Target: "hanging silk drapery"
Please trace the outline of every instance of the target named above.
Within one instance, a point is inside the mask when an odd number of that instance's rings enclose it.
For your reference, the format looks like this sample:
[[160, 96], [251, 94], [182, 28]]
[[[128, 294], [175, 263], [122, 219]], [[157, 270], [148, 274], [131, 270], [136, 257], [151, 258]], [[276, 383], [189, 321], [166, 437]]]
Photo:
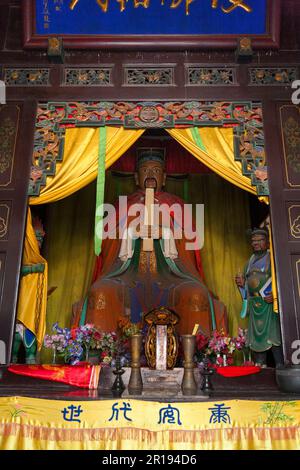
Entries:
[[[51, 326], [57, 321], [61, 327], [69, 327], [72, 322], [71, 314], [73, 303], [84, 297], [90, 287], [96, 259], [94, 248], [94, 232], [96, 189], [96, 180], [69, 197], [46, 206], [47, 234], [44, 249], [49, 268], [48, 279], [49, 288], [58, 286], [53, 295], [49, 296], [47, 304], [47, 332], [51, 333]], [[105, 190], [105, 203], [106, 201], [107, 188], [111, 183], [108, 177], [109, 170], [106, 175]], [[48, 363], [51, 356], [46, 349], [43, 353], [43, 360]]]
[[[42, 189], [40, 196], [31, 198], [30, 205], [36, 205], [54, 202], [69, 196], [96, 179], [98, 172], [100, 137], [101, 128], [73, 128], [66, 130], [63, 162], [57, 165], [56, 176], [48, 179], [46, 187]], [[143, 134], [144, 130], [128, 130], [121, 127], [106, 127], [105, 169], [107, 169]]]
[[[104, 181], [105, 169], [115, 162], [142, 134], [144, 130], [126, 130], [122, 128], [107, 127], [103, 128], [75, 128], [66, 130], [64, 159], [62, 163], [58, 164], [56, 174], [53, 178], [49, 178], [39, 197], [31, 198], [30, 205], [36, 205], [54, 202], [67, 197], [87, 185], [97, 177], [100, 161], [100, 170], [97, 184], [98, 190], [97, 205], [103, 202]], [[19, 302], [17, 318], [39, 338], [38, 345], [40, 349], [45, 329], [48, 285], [47, 280], [47, 275], [43, 276], [41, 283], [37, 285], [38, 274], [34, 273], [22, 278], [20, 282]], [[29, 208], [26, 230], [24, 252], [27, 246], [35, 248], [27, 251], [26, 264], [37, 264], [36, 258], [40, 256], [37, 242], [32, 225], [31, 216]], [[33, 310], [32, 305], [41, 294], [45, 300], [40, 302], [38, 311]], [[100, 251], [101, 243], [101, 237], [97, 238], [97, 250]], [[37, 262], [46, 262], [41, 256], [42, 261]], [[40, 293], [37, 296], [37, 289]]]
[[273, 304], [273, 310], [277, 313], [279, 312], [278, 295], [275, 264], [274, 253], [273, 241], [272, 232], [272, 228], [271, 223], [268, 227], [269, 232], [270, 248], [271, 269], [272, 281]]
[[196, 128], [174, 129], [168, 129], [167, 132], [173, 137], [195, 157], [220, 176], [236, 186], [253, 194], [256, 194], [256, 190], [251, 184], [250, 179], [242, 174], [242, 168], [240, 162], [235, 161], [234, 157], [233, 140], [233, 128], [205, 127], [201, 128], [195, 127]]
[[[256, 190], [251, 184], [251, 180], [242, 174], [242, 166], [240, 162], [236, 161], [234, 157], [233, 136], [233, 128], [207, 127], [192, 127], [183, 129], [168, 129], [167, 132], [172, 136], [186, 149], [199, 160], [216, 173], [238, 187], [252, 194], [256, 195]], [[272, 242], [272, 235], [270, 231], [270, 247], [272, 274], [272, 288], [274, 300], [274, 310], [278, 313], [278, 298], [274, 256]], [[268, 204], [268, 198], [259, 198]]]

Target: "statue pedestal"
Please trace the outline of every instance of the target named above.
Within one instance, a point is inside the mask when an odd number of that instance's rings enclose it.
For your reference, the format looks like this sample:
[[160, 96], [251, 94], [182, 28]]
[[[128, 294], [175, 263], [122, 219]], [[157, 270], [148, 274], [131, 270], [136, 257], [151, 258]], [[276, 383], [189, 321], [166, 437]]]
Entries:
[[[154, 399], [152, 400], [167, 399], [177, 400], [176, 399], [191, 401], [192, 397], [185, 397], [182, 393], [181, 387], [184, 370], [183, 368], [175, 368], [172, 370], [154, 370], [147, 368], [141, 368], [141, 371], [143, 383], [143, 392], [136, 396], [128, 393], [128, 384], [130, 376], [130, 368], [124, 368], [125, 372], [122, 378], [126, 388], [121, 398]], [[100, 378], [99, 391], [107, 392], [111, 388], [114, 378], [110, 368], [102, 368]], [[194, 372], [195, 380], [197, 384], [197, 393], [194, 397], [195, 400], [207, 399], [200, 389], [200, 383], [201, 377], [198, 369], [195, 367]]]

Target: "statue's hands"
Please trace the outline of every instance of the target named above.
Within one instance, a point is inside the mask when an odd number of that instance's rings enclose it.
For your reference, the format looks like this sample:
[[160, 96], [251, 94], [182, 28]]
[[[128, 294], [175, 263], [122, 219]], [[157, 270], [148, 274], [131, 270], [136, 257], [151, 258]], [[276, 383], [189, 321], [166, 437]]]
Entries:
[[272, 293], [268, 295], [263, 298], [265, 302], [269, 304], [273, 303], [274, 300], [273, 295]]
[[235, 277], [235, 281], [237, 286], [241, 288], [243, 288], [245, 285], [245, 279], [244, 275], [240, 274], [237, 274]]

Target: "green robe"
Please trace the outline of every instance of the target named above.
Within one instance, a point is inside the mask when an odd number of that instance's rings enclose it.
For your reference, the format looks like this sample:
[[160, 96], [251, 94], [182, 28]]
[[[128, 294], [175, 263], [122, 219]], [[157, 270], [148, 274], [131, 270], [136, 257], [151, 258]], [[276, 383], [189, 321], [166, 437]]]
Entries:
[[281, 340], [279, 314], [273, 311], [273, 303], [266, 303], [259, 292], [267, 281], [271, 276], [270, 252], [264, 254], [254, 254], [250, 259], [245, 269], [245, 275], [246, 281], [245, 285], [247, 302], [247, 312], [249, 316], [248, 333], [248, 338], [247, 342], [250, 349], [256, 352], [262, 352], [266, 351], [274, 346], [281, 346]]

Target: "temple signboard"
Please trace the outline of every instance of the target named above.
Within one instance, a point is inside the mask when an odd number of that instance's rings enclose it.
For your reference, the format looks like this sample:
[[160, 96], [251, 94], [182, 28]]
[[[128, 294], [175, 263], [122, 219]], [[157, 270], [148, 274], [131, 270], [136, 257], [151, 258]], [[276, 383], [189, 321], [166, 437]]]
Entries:
[[49, 37], [62, 37], [65, 46], [71, 48], [152, 48], [180, 48], [211, 47], [230, 48], [236, 46], [237, 38], [245, 36], [252, 38], [254, 47], [278, 47], [279, 39], [280, 0], [27, 0], [23, 2], [24, 24], [24, 47], [46, 47]]

